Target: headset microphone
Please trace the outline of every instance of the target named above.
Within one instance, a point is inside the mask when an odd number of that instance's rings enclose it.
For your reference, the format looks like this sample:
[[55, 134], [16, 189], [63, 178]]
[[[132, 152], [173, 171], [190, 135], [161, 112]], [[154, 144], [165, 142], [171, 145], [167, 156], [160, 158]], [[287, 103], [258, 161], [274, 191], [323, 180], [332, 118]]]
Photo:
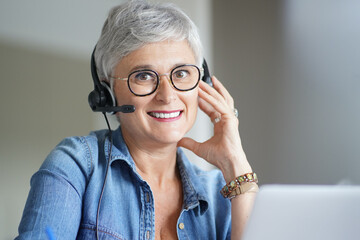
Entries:
[[117, 106], [116, 100], [111, 89], [107, 82], [103, 81], [100, 81], [97, 73], [95, 61], [95, 57], [94, 56], [96, 47], [95, 47], [92, 54], [91, 59], [91, 72], [94, 85], [94, 90], [89, 93], [88, 98], [88, 102], [93, 112], [111, 113], [113, 114], [117, 112], [130, 113], [135, 111], [135, 105], [127, 105]]
[[131, 113], [135, 111], [135, 106], [133, 105], [120, 105], [122, 106], [108, 107], [95, 107], [91, 109], [95, 112], [103, 112], [114, 113], [118, 112], [127, 113]]

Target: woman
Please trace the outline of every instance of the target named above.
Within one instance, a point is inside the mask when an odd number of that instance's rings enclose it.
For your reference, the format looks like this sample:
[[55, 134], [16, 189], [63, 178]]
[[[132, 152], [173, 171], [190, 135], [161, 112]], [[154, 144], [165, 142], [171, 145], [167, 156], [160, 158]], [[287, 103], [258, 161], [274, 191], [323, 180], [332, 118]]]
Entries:
[[[93, 132], [88, 136], [66, 138], [52, 151], [39, 170], [31, 179], [31, 188], [19, 228], [19, 239], [46, 239], [46, 231], [51, 230], [57, 239], [229, 239], [239, 239], [250, 212], [257, 188], [252, 170], [243, 151], [238, 130], [238, 120], [234, 113], [233, 99], [221, 83], [213, 76], [213, 88], [200, 80], [202, 57], [200, 40], [194, 24], [182, 11], [171, 5], [155, 5], [140, 1], [131, 1], [111, 9], [95, 51], [95, 57], [99, 78], [110, 85], [118, 105], [134, 105], [136, 110], [132, 113], [116, 113], [121, 126], [109, 136], [107, 130]], [[198, 107], [210, 117], [214, 124], [214, 136], [204, 143], [199, 143], [184, 136], [194, 124]], [[206, 173], [190, 163], [179, 147], [187, 148], [220, 169]]]

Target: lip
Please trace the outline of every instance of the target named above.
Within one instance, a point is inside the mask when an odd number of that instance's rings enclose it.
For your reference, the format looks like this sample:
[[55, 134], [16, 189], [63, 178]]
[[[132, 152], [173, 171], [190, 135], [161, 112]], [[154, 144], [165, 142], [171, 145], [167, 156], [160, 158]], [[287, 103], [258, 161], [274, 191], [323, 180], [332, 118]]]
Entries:
[[[169, 111], [165, 110], [160, 111], [159, 110], [155, 111], [151, 111], [147, 112], [148, 116], [152, 117], [151, 118], [160, 122], [170, 122], [175, 121], [181, 118], [183, 111], [184, 110], [173, 110]], [[175, 117], [167, 118], [158, 118], [152, 115], [151, 114], [151, 113], [155, 113], [160, 114], [160, 113], [167, 114], [176, 113], [179, 112], [179, 115]]]
[[165, 110], [161, 110], [149, 111], [148, 113], [152, 112], [155, 113], [170, 113], [177, 112], [181, 112], [184, 110], [179, 110], [181, 109], [177, 110], [169, 110], [171, 111], [167, 110], [169, 111]]

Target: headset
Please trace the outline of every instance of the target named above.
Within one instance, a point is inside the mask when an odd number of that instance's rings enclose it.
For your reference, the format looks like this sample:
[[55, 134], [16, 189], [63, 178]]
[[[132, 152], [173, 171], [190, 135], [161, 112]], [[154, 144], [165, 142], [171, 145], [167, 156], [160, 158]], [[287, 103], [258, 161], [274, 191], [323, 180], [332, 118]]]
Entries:
[[[117, 106], [116, 98], [115, 98], [113, 93], [108, 83], [104, 81], [100, 81], [97, 72], [95, 61], [95, 52], [96, 46], [92, 52], [91, 61], [91, 73], [93, 81], [94, 86], [94, 90], [89, 93], [88, 98], [88, 102], [93, 112], [111, 113], [113, 114], [117, 112], [130, 113], [135, 111], [135, 105], [127, 105]], [[202, 80], [211, 86], [213, 86], [208, 66], [206, 61], [204, 58], [202, 66], [204, 71], [203, 75]]]
[[[105, 176], [100, 195], [98, 202], [96, 220], [96, 225], [95, 229], [96, 239], [99, 239], [98, 232], [99, 218], [101, 202], [103, 195], [107, 179], [110, 163], [113, 141], [111, 128], [107, 117], [105, 113], [111, 113], [113, 114], [117, 112], [130, 113], [135, 111], [135, 105], [127, 105], [117, 106], [117, 102], [115, 97], [108, 83], [104, 81], [100, 81], [97, 72], [95, 61], [95, 56], [96, 45], [91, 55], [91, 73], [93, 81], [94, 86], [94, 90], [89, 93], [88, 98], [88, 102], [93, 112], [102, 112], [106, 121], [109, 130], [108, 135], [110, 142], [110, 146]], [[207, 63], [204, 58], [202, 68], [203, 66], [203, 75], [202, 80], [211, 86], [213, 85]]]
[[131, 105], [127, 105], [117, 106], [117, 103], [113, 93], [108, 83], [104, 81], [100, 81], [97, 72], [95, 61], [95, 53], [96, 47], [95, 47], [92, 54], [91, 59], [91, 73], [94, 85], [94, 90], [89, 93], [88, 98], [88, 102], [91, 108], [95, 112], [110, 113], [114, 114], [115, 112], [119, 112], [130, 113], [135, 111], [135, 106]]

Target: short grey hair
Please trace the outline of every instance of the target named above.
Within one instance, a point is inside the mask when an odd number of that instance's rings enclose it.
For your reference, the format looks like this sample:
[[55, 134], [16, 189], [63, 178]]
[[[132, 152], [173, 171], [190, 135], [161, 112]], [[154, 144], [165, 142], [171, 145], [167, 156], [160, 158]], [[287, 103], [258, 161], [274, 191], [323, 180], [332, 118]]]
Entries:
[[166, 40], [177, 41], [187, 40], [190, 47], [194, 53], [197, 64], [200, 66], [203, 60], [202, 47], [197, 29], [195, 25], [192, 21], [183, 11], [173, 4], [165, 3], [147, 3], [146, 1], [137, 0], [124, 3], [111, 9], [102, 29], [101, 35], [98, 41], [95, 52], [95, 60], [97, 67], [100, 80], [108, 80], [119, 61], [124, 57], [130, 53], [149, 43], [161, 42]]

